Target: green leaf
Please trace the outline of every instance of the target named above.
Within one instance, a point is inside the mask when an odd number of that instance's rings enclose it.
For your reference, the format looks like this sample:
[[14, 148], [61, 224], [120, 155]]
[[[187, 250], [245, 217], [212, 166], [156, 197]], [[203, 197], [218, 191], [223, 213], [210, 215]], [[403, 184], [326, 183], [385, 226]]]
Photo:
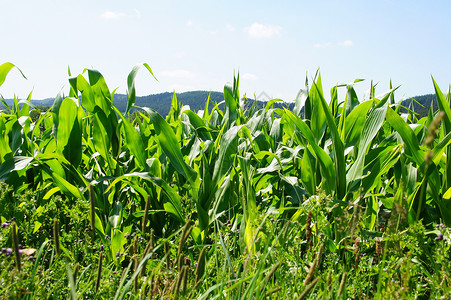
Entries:
[[378, 204], [377, 197], [373, 196], [371, 196], [366, 198], [365, 222], [365, 225], [367, 229], [371, 231], [374, 230], [374, 226], [375, 226], [378, 214], [379, 207]]
[[55, 193], [60, 191], [60, 188], [59, 187], [55, 187], [53, 188], [48, 191], [47, 192], [42, 199], [45, 200], [47, 200], [51, 198]]
[[120, 227], [122, 216], [122, 203], [119, 201], [115, 201], [112, 206], [112, 208], [108, 217], [108, 222], [105, 230], [107, 234], [111, 232], [111, 230], [113, 230]]
[[401, 148], [400, 144], [395, 146], [384, 147], [380, 148], [371, 150], [365, 158], [365, 166], [364, 173], [365, 175], [362, 179], [361, 186], [364, 190], [360, 191], [364, 194], [376, 187], [380, 183], [380, 179], [381, 175], [386, 174], [394, 165], [398, 161], [400, 157], [401, 152]]
[[197, 114], [190, 110], [186, 110], [182, 112], [187, 115], [190, 121], [190, 123], [196, 131], [196, 132], [202, 140], [206, 141], [207, 140], [211, 140], [212, 138], [210, 133], [207, 129], [207, 125], [202, 118], [200, 118]]
[[121, 252], [125, 251], [124, 250], [123, 246], [127, 243], [127, 239], [125, 238], [124, 233], [117, 229], [116, 228], [113, 232], [113, 234], [111, 240], [111, 254], [114, 260], [118, 260], [117, 259], [116, 253]]
[[325, 186], [325, 191], [329, 193], [336, 191], [336, 187], [335, 168], [332, 160], [328, 154], [320, 147], [317, 144], [314, 138], [312, 133], [305, 122], [301, 120], [298, 116], [294, 115], [291, 111], [285, 109], [283, 117], [286, 123], [290, 123], [295, 125], [298, 130], [302, 133], [309, 143], [312, 150], [316, 157], [321, 169], [321, 174], [323, 178], [323, 182]]
[[360, 138], [366, 119], [368, 111], [370, 110], [374, 102], [372, 101], [365, 101], [353, 109], [349, 115], [347, 115], [345, 119], [340, 118], [340, 122], [342, 122], [344, 126], [339, 126], [342, 130], [341, 135], [344, 140], [346, 148], [348, 147], [356, 145]]
[[351, 84], [347, 86], [346, 107], [346, 113], [348, 116], [350, 112], [356, 107], [360, 104], [353, 85]]
[[346, 179], [348, 183], [352, 182], [359, 179], [363, 173], [365, 158], [369, 146], [378, 133], [384, 122], [388, 106], [388, 97], [386, 97], [371, 111], [366, 121], [361, 134], [357, 157], [346, 175]]
[[310, 154], [308, 149], [307, 146], [304, 150], [304, 152], [301, 163], [301, 180], [308, 193], [313, 196], [316, 192], [316, 182], [315, 178], [316, 178], [314, 166], [311, 161], [309, 155], [310, 157]]
[[124, 126], [125, 136], [126, 143], [130, 151], [135, 157], [138, 165], [143, 169], [147, 169], [146, 158], [146, 152], [143, 141], [140, 135], [136, 129], [132, 125], [128, 119], [124, 117], [120, 111], [114, 106], [112, 107], [120, 117], [122, 121], [122, 125]]
[[79, 189], [75, 186], [70, 183], [62, 177], [55, 173], [51, 174], [50, 174], [54, 180], [56, 184], [60, 189], [60, 190], [66, 194], [68, 194], [76, 198], [84, 200], [84, 198]]
[[398, 132], [402, 139], [404, 143], [405, 150], [413, 159], [418, 166], [421, 166], [424, 161], [424, 153], [420, 150], [417, 138], [411, 127], [392, 109], [389, 106], [387, 109], [386, 118], [390, 125]]
[[295, 115], [300, 116], [300, 113], [302, 109], [305, 105], [309, 95], [308, 94], [308, 90], [306, 89], [301, 89], [296, 96], [295, 105], [293, 112]]
[[316, 82], [314, 82], [314, 85], [310, 91], [308, 99], [311, 101], [312, 107], [312, 113], [310, 125], [311, 131], [315, 140], [315, 144], [319, 144], [319, 143], [323, 136], [326, 128], [326, 115], [321, 103], [321, 98], [323, 97], [322, 93], [321, 78], [320, 74], [318, 72], [317, 77], [318, 77]]
[[[127, 174], [114, 178], [114, 179], [105, 192], [106, 193], [112, 188], [119, 182], [129, 177], [133, 177], [135, 176], [148, 181], [158, 187], [162, 188], [166, 195], [170, 203], [165, 205], [165, 209], [168, 208], [168, 212], [172, 214], [176, 219], [182, 223], [184, 223], [185, 219], [182, 214], [181, 201], [180, 197], [176, 191], [172, 187], [167, 184], [167, 182], [160, 178], [152, 176], [147, 172], [135, 172]], [[108, 178], [113, 180], [113, 177]]]
[[[444, 125], [444, 134], [446, 135], [451, 132], [451, 110], [449, 101], [445, 97], [439, 87], [434, 78], [432, 78], [436, 95], [438, 105], [440, 110], [444, 112], [446, 116], [443, 121]], [[447, 146], [447, 154], [445, 170], [446, 182], [444, 189], [449, 189], [451, 186], [451, 146]]]
[[215, 165], [213, 175], [213, 184], [216, 185], [226, 174], [233, 164], [232, 165], [234, 154], [235, 156], [237, 152], [238, 142], [238, 133], [242, 126], [234, 126], [228, 130], [222, 137], [219, 144], [219, 153]]
[[327, 123], [331, 132], [332, 138], [333, 152], [335, 167], [337, 194], [338, 198], [342, 200], [345, 195], [346, 191], [346, 186], [347, 182], [344, 178], [343, 174], [346, 174], [346, 164], [345, 160], [343, 142], [340, 137], [334, 118], [321, 91], [320, 91], [315, 83], [313, 88], [318, 89], [318, 93], [321, 104], [323, 108]]
[[190, 167], [184, 160], [183, 156], [180, 149], [180, 145], [172, 129], [166, 121], [162, 118], [160, 114], [155, 111], [151, 109], [146, 109], [147, 112], [154, 126], [157, 136], [159, 145], [160, 145], [163, 151], [169, 158], [171, 163], [178, 172], [182, 175], [189, 181], [191, 185], [195, 185], [195, 183], [197, 176], [197, 172]]
[[31, 157], [19, 156], [15, 156], [15, 157], [5, 160], [0, 166], [0, 181], [2, 181], [7, 180], [11, 172], [22, 170], [27, 168], [33, 160], [35, 158]]
[[111, 171], [115, 169], [115, 165], [112, 158], [110, 153], [112, 137], [113, 132], [111, 122], [110, 124], [110, 119], [108, 119], [103, 111], [97, 107], [96, 112], [94, 115], [94, 120], [92, 130], [93, 131], [92, 135], [94, 143], [95, 148], [108, 163], [108, 165]]
[[[94, 91], [93, 91], [91, 86], [85, 78], [81, 75], [81, 74], [76, 77], [76, 79], [72, 79], [71, 85], [73, 89], [75, 87], [74, 86], [79, 89], [80, 92], [81, 90], [82, 96], [82, 105], [87, 111], [92, 112], [94, 111], [96, 105]], [[76, 97], [77, 95], [77, 91], [76, 91], [74, 91]]]
[[235, 93], [235, 86], [229, 83], [224, 86], [224, 98], [226, 106], [226, 111], [224, 117], [224, 121], [226, 121], [226, 128], [230, 128], [235, 121], [236, 121], [238, 117], [239, 97], [238, 100]]
[[451, 199], [451, 188], [450, 188], [443, 194], [443, 198], [447, 200]]
[[23, 78], [27, 79], [20, 69], [15, 66], [14, 64], [7, 62], [0, 65], [0, 87], [3, 84], [8, 74], [12, 69], [12, 68], [16, 67], [19, 71], [23, 77]]
[[139, 64], [133, 67], [132, 71], [129, 74], [127, 80], [128, 89], [127, 92], [127, 96], [128, 100], [126, 109], [125, 114], [128, 114], [130, 109], [134, 104], [136, 100], [135, 79], [136, 76], [141, 66], [144, 66], [157, 81], [158, 81], [149, 65], [146, 63], [142, 63], [144, 64]]
[[81, 152], [82, 144], [81, 129], [77, 119], [78, 111], [78, 107], [75, 103], [72, 98], [67, 98], [63, 100], [63, 101], [59, 110], [58, 115], [57, 142], [57, 148], [58, 152], [64, 155], [69, 161], [76, 166], [80, 163], [81, 159]]

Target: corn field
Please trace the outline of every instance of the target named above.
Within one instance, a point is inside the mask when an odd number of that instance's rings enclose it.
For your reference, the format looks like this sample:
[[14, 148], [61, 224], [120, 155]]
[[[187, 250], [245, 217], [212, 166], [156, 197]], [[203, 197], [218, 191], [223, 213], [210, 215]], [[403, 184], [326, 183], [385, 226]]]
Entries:
[[[450, 295], [449, 260], [449, 244], [427, 247], [409, 244], [422, 238], [434, 245], [447, 236], [451, 220], [451, 115], [449, 90], [444, 94], [432, 79], [439, 107], [420, 120], [413, 110], [401, 114], [401, 104], [395, 101], [395, 87], [378, 97], [372, 84], [368, 99], [359, 100], [352, 84], [335, 86], [328, 92], [323, 90], [320, 73], [315, 74], [297, 94], [293, 110], [272, 107], [279, 99], [270, 100], [263, 109], [246, 103], [239, 91], [239, 75], [224, 85], [224, 103], [206, 102], [204, 109], [196, 112], [181, 104], [174, 93], [169, 114], [165, 117], [146, 107], [135, 107], [136, 93], [135, 78], [139, 70], [146, 72], [150, 81], [155, 76], [150, 66], [144, 63], [133, 68], [127, 79], [127, 111], [121, 112], [113, 104], [114, 95], [98, 70], [87, 69], [78, 76], [69, 76], [70, 89], [67, 95], [58, 94], [52, 108], [41, 112], [31, 104], [31, 93], [27, 100], [14, 99], [13, 106], [0, 97], [5, 107], [0, 116], [0, 181], [2, 185], [0, 218], [4, 228], [0, 237], [1, 246], [14, 250], [11, 256], [2, 256], [0, 295], [31, 298], [51, 297], [137, 299], [181, 298], [259, 299], [277, 297], [286, 299], [355, 297], [360, 298], [409, 297], [414, 294], [434, 297]], [[7, 83], [7, 73], [18, 68], [9, 62], [0, 65], [0, 86]], [[31, 260], [23, 261], [27, 256], [19, 254], [21, 240], [24, 248], [37, 250]], [[389, 258], [397, 251], [409, 259]], [[139, 108], [133, 119], [129, 112], [132, 107]], [[439, 257], [434, 256], [438, 247], [442, 251]]]

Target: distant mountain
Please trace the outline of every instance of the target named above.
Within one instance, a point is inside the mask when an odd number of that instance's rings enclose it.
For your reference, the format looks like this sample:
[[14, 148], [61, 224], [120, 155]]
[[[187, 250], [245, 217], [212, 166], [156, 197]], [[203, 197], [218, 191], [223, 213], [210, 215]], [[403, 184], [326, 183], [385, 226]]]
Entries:
[[[209, 108], [212, 109], [215, 103], [220, 103], [225, 100], [222, 92], [196, 91], [190, 92], [176, 93], [179, 102], [183, 105], [188, 105], [192, 111], [196, 111], [204, 109], [206, 100], [210, 97], [210, 104]], [[438, 108], [436, 97], [434, 94], [427, 94], [413, 97], [402, 101], [401, 105], [408, 109], [401, 108], [401, 112], [407, 112], [407, 109], [415, 111], [418, 115], [417, 118], [419, 119], [427, 115], [432, 103], [432, 105], [435, 112]], [[173, 93], [165, 92], [166, 93], [155, 94], [136, 98], [135, 106], [152, 108], [158, 112], [163, 116], [167, 116], [169, 112], [172, 100]], [[127, 96], [123, 94], [115, 94], [113, 103], [121, 112], [125, 112], [127, 104]], [[49, 107], [53, 105], [54, 99], [50, 98], [42, 100], [30, 100], [35, 105]], [[292, 109], [294, 108], [294, 102], [288, 103], [280, 102], [276, 102], [273, 107], [278, 108], [286, 107]], [[258, 100], [257, 104], [259, 108], [264, 108], [267, 102]], [[246, 106], [250, 106], [254, 103], [255, 99], [247, 99]], [[14, 101], [10, 99], [5, 100], [10, 106]], [[219, 108], [224, 110], [224, 104], [220, 104]], [[0, 104], [0, 109], [4, 109], [4, 105]], [[132, 112], [137, 109], [133, 108]]]
[[[176, 93], [178, 101], [183, 105], [188, 105], [192, 111], [204, 110], [206, 101], [210, 96], [210, 103], [209, 107], [210, 111], [214, 107], [214, 103], [220, 103], [224, 101], [224, 96], [222, 92], [196, 91], [192, 91], [190, 92]], [[167, 116], [170, 110], [173, 94], [169, 92], [155, 94], [146, 96], [136, 97], [136, 101], [134, 105], [140, 107], [148, 107], [153, 109], [160, 113], [163, 116]], [[113, 104], [122, 112], [125, 112], [127, 104], [127, 96], [123, 94], [114, 94]], [[43, 106], [52, 106], [55, 99], [38, 100], [31, 100], [32, 104]], [[274, 103], [274, 107], [279, 108], [286, 106], [287, 107], [294, 108], [294, 103], [289, 104], [279, 102]], [[257, 101], [258, 108], [262, 108], [266, 106], [266, 101]], [[247, 99], [246, 106], [250, 106], [254, 103], [254, 99]], [[13, 99], [5, 99], [6, 103], [10, 106], [13, 102]], [[224, 104], [220, 104], [219, 108], [224, 110]], [[0, 102], [0, 109], [4, 109], [4, 107]], [[132, 112], [137, 109], [134, 108], [130, 111]]]
[[428, 94], [426, 95], [416, 96], [405, 100], [401, 102], [401, 105], [405, 107], [406, 109], [402, 108], [400, 112], [408, 112], [408, 109], [417, 113], [417, 118], [420, 119], [423, 117], [427, 116], [431, 106], [432, 104], [433, 110], [434, 112], [438, 110], [438, 106], [437, 99], [435, 94]]
[[[46, 98], [48, 99], [38, 100], [31, 100], [31, 102], [33, 105], [37, 105], [45, 107], [49, 107], [53, 105], [54, 99], [55, 98]], [[5, 99], [5, 101], [9, 106], [13, 105], [14, 101], [13, 99]], [[0, 109], [4, 109], [5, 107], [0, 101]], [[23, 100], [22, 98], [21, 100]]]
[[[189, 105], [191, 110], [197, 111], [205, 108], [205, 103], [210, 95], [210, 103], [219, 103], [224, 100], [223, 93], [219, 92], [197, 91], [191, 91], [193, 92], [176, 93], [178, 101], [183, 105]], [[174, 93], [166, 92], [165, 93], [155, 94], [136, 98], [135, 106], [142, 107], [148, 107], [153, 109], [160, 113], [163, 116], [167, 116], [170, 110], [173, 94]], [[121, 112], [125, 112], [127, 104], [127, 95], [114, 95], [113, 103]], [[211, 109], [214, 106], [210, 106]], [[133, 112], [136, 109], [132, 109]]]

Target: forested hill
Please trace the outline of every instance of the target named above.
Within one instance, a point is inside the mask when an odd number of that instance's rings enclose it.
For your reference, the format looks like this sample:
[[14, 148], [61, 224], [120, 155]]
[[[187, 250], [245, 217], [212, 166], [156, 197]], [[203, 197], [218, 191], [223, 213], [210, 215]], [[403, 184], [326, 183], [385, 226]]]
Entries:
[[[402, 101], [402, 106], [403, 106], [408, 109], [417, 113], [418, 113], [417, 118], [420, 119], [428, 115], [428, 111], [430, 110], [431, 104], [432, 103], [434, 112], [438, 109], [438, 105], [437, 101], [436, 96], [435, 94], [428, 94], [426, 95], [416, 96], [412, 98]], [[401, 109], [401, 112], [407, 112], [407, 110], [405, 109]]]
[[[176, 93], [178, 101], [183, 105], [189, 105], [192, 111], [196, 111], [204, 109], [206, 100], [210, 97], [210, 104], [209, 108], [212, 109], [215, 103], [221, 103], [224, 99], [223, 92], [195, 91], [190, 92]], [[142, 107], [149, 107], [159, 112], [162, 116], [166, 116], [170, 109], [173, 93], [169, 92], [138, 97], [136, 99], [135, 106]], [[403, 106], [418, 113], [418, 119], [427, 115], [432, 103], [435, 112], [438, 108], [435, 94], [429, 94], [427, 95], [415, 96], [415, 97], [402, 101]], [[114, 97], [114, 104], [121, 112], [125, 112], [127, 104], [127, 96], [123, 94], [116, 94]], [[49, 98], [44, 100], [32, 100], [32, 104], [43, 106], [52, 106], [54, 99]], [[274, 103], [274, 107], [287, 107], [293, 109], [294, 107], [294, 102], [289, 103], [279, 102]], [[261, 108], [266, 105], [266, 101], [257, 101], [258, 107]], [[247, 99], [246, 106], [250, 106], [254, 101], [254, 99]], [[14, 102], [10, 98], [5, 101], [10, 105]], [[4, 109], [4, 107], [0, 102], [0, 109]], [[220, 105], [220, 109], [224, 109], [224, 104]], [[407, 112], [407, 109], [401, 109], [402, 112]]]
[[[190, 106], [190, 110], [196, 111], [204, 109], [206, 100], [210, 97], [210, 104], [223, 102], [223, 93], [219, 92], [195, 91], [190, 92], [175, 93], [180, 104]], [[162, 116], [166, 116], [169, 112], [174, 93], [168, 92], [156, 94], [145, 96], [137, 97], [134, 105], [140, 107], [148, 107], [153, 109], [160, 113]], [[126, 111], [127, 101], [127, 96], [122, 94], [114, 96], [114, 105], [122, 112]]]
[[[192, 111], [196, 111], [203, 110], [208, 97], [210, 97], [210, 102], [209, 107], [210, 111], [214, 106], [214, 103], [220, 103], [224, 101], [224, 96], [222, 92], [192, 91], [191, 92], [177, 93], [177, 98], [181, 105], [188, 105]], [[136, 98], [135, 106], [142, 107], [149, 107], [159, 112], [162, 116], [166, 116], [169, 112], [171, 105], [173, 93], [166, 92], [164, 93], [140, 97]], [[115, 95], [114, 102], [115, 106], [121, 111], [125, 111], [127, 103], [126, 95]], [[281, 103], [274, 103], [274, 107], [285, 107], [283, 106], [294, 108], [294, 102], [290, 105], [286, 103], [285, 104]], [[265, 106], [267, 102], [261, 101], [257, 101], [258, 107], [261, 108]], [[256, 100], [253, 99], [247, 99], [246, 106], [252, 105]], [[224, 109], [224, 102], [218, 106], [221, 110]]]
[[[214, 103], [220, 103], [224, 101], [224, 97], [222, 92], [196, 91], [192, 91], [190, 92], [176, 93], [177, 98], [181, 105], [188, 105], [192, 111], [204, 110], [206, 101], [210, 96], [210, 103], [209, 107], [210, 111], [214, 107]], [[155, 94], [146, 96], [136, 97], [136, 101], [134, 105], [140, 107], [148, 107], [153, 109], [160, 113], [163, 117], [168, 115], [171, 106], [172, 98], [174, 94], [170, 92], [164, 92], [166, 93]], [[115, 93], [113, 103], [121, 112], [125, 112], [127, 104], [127, 96], [123, 94], [116, 94]], [[44, 100], [34, 100], [30, 101], [35, 105], [46, 106], [52, 106], [54, 99], [46, 99]], [[280, 102], [276, 102], [273, 107], [285, 107], [294, 108], [294, 101], [290, 104]], [[257, 101], [258, 107], [261, 108], [265, 106], [267, 102], [261, 101]], [[253, 99], [247, 99], [246, 106], [252, 105], [255, 100]], [[8, 99], [6, 101], [8, 105], [12, 104], [14, 100]], [[223, 110], [224, 104], [222, 104], [218, 107]], [[0, 109], [4, 109], [4, 107], [0, 102]], [[132, 109], [133, 112], [136, 109]]]

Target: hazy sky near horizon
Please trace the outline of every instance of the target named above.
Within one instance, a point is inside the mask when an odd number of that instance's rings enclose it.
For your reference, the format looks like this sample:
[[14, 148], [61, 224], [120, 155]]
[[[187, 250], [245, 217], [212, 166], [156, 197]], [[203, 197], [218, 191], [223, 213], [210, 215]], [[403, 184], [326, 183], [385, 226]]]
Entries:
[[396, 98], [433, 93], [432, 74], [443, 90], [447, 90], [451, 81], [451, 17], [451, 1], [386, 0], [370, 1], [355, 0], [295, 1], [138, 1], [92, 1], [82, 0], [36, 1], [0, 0], [0, 63], [11, 62], [20, 68], [28, 79], [23, 79], [17, 70], [13, 70], [0, 88], [0, 93], [5, 98], [12, 98], [14, 94], [23, 99], [33, 90], [33, 99], [54, 98], [59, 91], [68, 94], [68, 66], [73, 75], [80, 74], [84, 68], [95, 68], [103, 74], [110, 89], [118, 88], [117, 93], [126, 93], [128, 74], [136, 64], [146, 62], [150, 65], [159, 81], [155, 81], [143, 67], [137, 75], [136, 87], [138, 96], [168, 91], [183, 92], [193, 90], [222, 91], [224, 84], [233, 80], [234, 72], [240, 73], [240, 92], [251, 98], [264, 92], [271, 97], [291, 101], [304, 86], [306, 75], [310, 80], [320, 69], [325, 93], [328, 99], [330, 88], [338, 83], [351, 83], [357, 78], [366, 79], [356, 85], [359, 98], [369, 89], [371, 80], [377, 84], [377, 93], [388, 91], [390, 78], [394, 85], [402, 85], [396, 94]]

